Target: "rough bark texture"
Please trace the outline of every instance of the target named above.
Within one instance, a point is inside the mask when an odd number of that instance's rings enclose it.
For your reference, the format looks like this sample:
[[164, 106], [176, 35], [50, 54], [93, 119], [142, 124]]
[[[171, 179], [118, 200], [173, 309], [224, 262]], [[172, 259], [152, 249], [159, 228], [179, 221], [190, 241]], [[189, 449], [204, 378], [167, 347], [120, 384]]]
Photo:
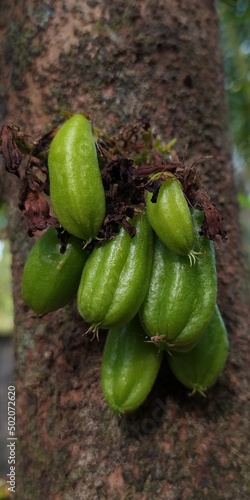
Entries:
[[155, 499], [184, 500], [250, 498], [249, 401], [249, 371], [250, 353], [247, 340], [249, 322], [240, 245], [240, 236], [223, 89], [223, 78], [219, 38], [215, 9], [211, 0], [187, 2], [183, 0], [116, 0], [77, 1], [17, 2], [13, 0], [1, 5], [1, 29], [3, 56], [2, 112], [5, 119], [10, 119], [35, 137], [44, 133], [58, 108], [88, 111], [96, 125], [112, 131], [129, 121], [147, 114], [157, 132], [166, 140], [177, 137], [177, 152], [182, 155], [186, 143], [189, 147], [188, 159], [211, 154], [214, 160], [201, 162], [200, 173], [213, 201], [222, 209], [229, 242], [217, 244], [219, 283], [219, 302], [230, 333], [230, 355], [225, 371], [204, 400], [200, 397], [189, 398], [186, 391], [173, 379], [164, 365], [150, 397], [141, 409], [128, 417], [116, 418], [108, 408], [100, 393], [100, 363], [104, 336], [99, 343], [82, 335], [84, 327], [74, 303], [62, 310], [38, 320], [26, 316], [20, 296], [21, 273], [31, 243], [27, 237], [25, 224], [17, 208], [17, 182], [1, 171], [1, 179], [10, 214], [9, 233], [12, 242], [14, 282], [13, 286], [16, 310], [16, 382], [18, 390], [18, 442], [19, 450], [17, 487], [19, 500], [40, 499]]

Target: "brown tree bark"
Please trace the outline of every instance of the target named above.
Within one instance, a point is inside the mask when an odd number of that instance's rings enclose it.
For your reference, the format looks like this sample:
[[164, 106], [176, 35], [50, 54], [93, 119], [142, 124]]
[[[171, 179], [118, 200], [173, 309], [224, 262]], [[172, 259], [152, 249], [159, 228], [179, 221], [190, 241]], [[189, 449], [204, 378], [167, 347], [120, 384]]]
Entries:
[[9, 231], [13, 255], [13, 289], [15, 301], [15, 316], [16, 384], [18, 392], [18, 468], [17, 487], [19, 500], [40, 499], [137, 499], [184, 500], [250, 498], [249, 372], [250, 352], [247, 339], [249, 319], [238, 213], [231, 160], [218, 25], [214, 5], [210, 0], [187, 2], [183, 0], [134, 0], [57, 1], [39, 2], [35, 0], [19, 2], [11, 1], [0, 7], [3, 60], [3, 75], [2, 108], [5, 120], [10, 119], [36, 138], [46, 131], [58, 109], [84, 110], [90, 114], [96, 126], [115, 132], [123, 124], [146, 115], [164, 140], [177, 138], [177, 151], [181, 157], [188, 143], [188, 161], [206, 155], [212, 155], [214, 159], [200, 162], [199, 169], [203, 184], [222, 213], [229, 238], [228, 243], [216, 242], [219, 283], [219, 303], [230, 334], [230, 353], [226, 368], [206, 398], [188, 397], [187, 391], [176, 382], [164, 365], [152, 392], [145, 404], [133, 415], [117, 418], [108, 408], [100, 391], [100, 365], [104, 334], [99, 343], [82, 335], [84, 328], [74, 302], [62, 310], [49, 314], [42, 319], [34, 319], [26, 314], [20, 296], [21, 273], [31, 242], [27, 237], [25, 223], [17, 207], [17, 181], [1, 171], [2, 190], [9, 206]]

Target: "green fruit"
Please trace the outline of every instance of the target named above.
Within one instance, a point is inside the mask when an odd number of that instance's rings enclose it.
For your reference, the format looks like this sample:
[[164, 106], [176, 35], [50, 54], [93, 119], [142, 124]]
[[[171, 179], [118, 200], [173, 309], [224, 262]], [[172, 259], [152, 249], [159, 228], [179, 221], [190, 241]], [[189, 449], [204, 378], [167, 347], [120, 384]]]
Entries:
[[78, 309], [85, 321], [93, 325], [92, 330], [98, 330], [98, 327], [107, 329], [116, 326], [121, 326], [130, 321], [137, 312], [146, 294], [150, 275], [152, 256], [152, 230], [144, 213], [139, 215], [130, 223], [136, 227], [136, 235], [132, 238], [123, 226], [113, 239], [94, 249], [84, 268], [78, 292]]
[[198, 392], [204, 395], [204, 391], [214, 384], [225, 365], [228, 354], [228, 341], [226, 329], [218, 307], [216, 306], [210, 322], [203, 334], [199, 342], [191, 351], [184, 353], [173, 353], [167, 356], [171, 370], [179, 381], [187, 387], [192, 389], [193, 393]]
[[149, 394], [157, 376], [162, 360], [162, 352], [158, 350], [154, 344], [146, 341], [145, 333], [137, 316], [131, 322], [120, 328], [115, 328], [110, 330], [107, 337], [103, 354], [102, 362], [101, 377], [102, 391], [110, 407], [116, 412], [120, 413], [133, 411], [141, 405]]
[[38, 314], [48, 313], [64, 306], [76, 295], [82, 272], [82, 270], [87, 258], [85, 251], [82, 248], [82, 242], [73, 236], [70, 237], [64, 253], [60, 253], [61, 243], [57, 236], [57, 232], [54, 227], [50, 227], [39, 239], [35, 244], [30, 253], [24, 267], [22, 282], [22, 297], [25, 303]]
[[198, 342], [200, 335], [209, 322], [216, 302], [217, 294], [217, 280], [214, 251], [212, 242], [198, 233], [203, 217], [201, 212], [195, 210], [193, 218], [196, 235], [195, 241], [199, 255], [194, 265], [190, 266], [188, 261], [185, 257], [178, 255], [170, 250], [157, 238], [155, 239], [153, 261], [150, 281], [148, 291], [140, 311], [141, 320], [146, 331], [161, 347], [170, 350], [189, 350]]
[[105, 216], [105, 195], [98, 163], [97, 154], [94, 139], [92, 134], [91, 125], [87, 118], [81, 114], [75, 114], [62, 125], [52, 141], [49, 152], [48, 160], [50, 183], [50, 193], [52, 205], [59, 222], [66, 230], [77, 237], [89, 241], [96, 237]]
[[168, 175], [161, 185], [156, 202], [152, 202], [152, 193], [147, 192], [146, 201], [146, 208], [149, 221], [156, 234], [169, 249], [181, 255], [187, 255], [192, 253], [194, 242], [194, 231], [190, 211], [180, 183], [177, 178], [172, 175]]

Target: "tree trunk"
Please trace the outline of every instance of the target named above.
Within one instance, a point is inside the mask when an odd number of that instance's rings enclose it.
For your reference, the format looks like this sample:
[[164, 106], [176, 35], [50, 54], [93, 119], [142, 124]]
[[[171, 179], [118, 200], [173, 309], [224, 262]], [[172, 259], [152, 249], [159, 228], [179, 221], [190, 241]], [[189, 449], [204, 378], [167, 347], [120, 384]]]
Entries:
[[16, 485], [19, 500], [40, 499], [149, 499], [174, 500], [250, 498], [249, 465], [250, 461], [249, 432], [249, 368], [250, 356], [247, 341], [249, 320], [238, 213], [231, 161], [218, 26], [215, 9], [211, 0], [187, 2], [183, 0], [116, 0], [101, 0], [81, 2], [29, 1], [17, 3], [13, 0], [1, 6], [4, 87], [3, 100], [4, 120], [9, 119], [36, 138], [46, 132], [57, 110], [62, 108], [85, 111], [90, 114], [96, 126], [112, 131], [143, 116], [149, 117], [154, 129], [166, 141], [177, 137], [177, 151], [181, 158], [188, 144], [188, 162], [207, 155], [214, 157], [199, 164], [200, 176], [213, 201], [221, 211], [229, 238], [227, 243], [216, 242], [219, 283], [219, 302], [230, 336], [230, 355], [224, 372], [205, 398], [188, 396], [186, 390], [175, 381], [164, 364], [151, 394], [145, 404], [133, 414], [119, 418], [108, 409], [100, 391], [100, 365], [105, 333], [98, 342], [83, 336], [84, 326], [74, 302], [60, 311], [35, 319], [27, 315], [20, 297], [21, 273], [31, 242], [27, 236], [25, 223], [17, 207], [17, 182], [9, 175], [0, 173], [9, 207], [9, 232], [13, 255], [13, 290], [15, 302], [15, 320], [16, 384], [18, 395], [18, 473]]

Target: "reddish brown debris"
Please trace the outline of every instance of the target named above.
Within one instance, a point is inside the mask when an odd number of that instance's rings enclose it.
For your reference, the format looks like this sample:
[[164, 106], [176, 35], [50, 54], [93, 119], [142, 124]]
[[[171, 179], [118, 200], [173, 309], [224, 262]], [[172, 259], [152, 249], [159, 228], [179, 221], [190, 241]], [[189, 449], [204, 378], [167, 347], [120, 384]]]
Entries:
[[221, 217], [219, 211], [211, 201], [206, 191], [201, 187], [201, 183], [199, 178], [199, 174], [196, 168], [194, 168], [194, 164], [203, 159], [202, 158], [189, 166], [177, 170], [177, 175], [182, 184], [184, 193], [190, 205], [194, 208], [198, 208], [202, 210], [205, 218], [201, 230], [201, 234], [212, 240], [218, 235], [220, 236], [223, 242], [227, 241], [227, 236], [226, 232], [223, 228], [222, 218]]
[[218, 210], [215, 205], [211, 203], [210, 199], [204, 189], [201, 189], [196, 192], [196, 207], [197, 205], [204, 211], [205, 219], [202, 228], [202, 233], [208, 238], [213, 240], [216, 235], [220, 235], [223, 242], [227, 241], [227, 236], [226, 231], [223, 230], [221, 217]]
[[5, 163], [5, 167], [7, 171], [15, 175], [20, 178], [19, 168], [21, 164], [23, 159], [23, 155], [17, 145], [15, 141], [15, 132], [16, 128], [11, 122], [7, 122], [3, 124], [1, 129], [0, 134], [2, 141], [1, 146], [1, 150]]
[[59, 128], [55, 128], [44, 135], [36, 141], [32, 151], [33, 156], [37, 156], [41, 153], [43, 153], [49, 149], [50, 144], [58, 129]]
[[[226, 233], [223, 229], [221, 217], [217, 208], [212, 204], [208, 195], [201, 185], [197, 169], [195, 165], [205, 158], [197, 159], [191, 166], [184, 164], [186, 156], [181, 163], [175, 153], [167, 156], [154, 148], [154, 142], [148, 119], [142, 119], [134, 124], [128, 125], [115, 136], [110, 138], [101, 134], [97, 142], [97, 149], [100, 154], [100, 161], [103, 184], [105, 189], [107, 210], [105, 219], [96, 239], [89, 247], [97, 246], [113, 238], [122, 224], [133, 238], [136, 229], [128, 222], [128, 218], [133, 218], [135, 214], [135, 209], [145, 206], [145, 189], [153, 193], [152, 201], [156, 202], [161, 183], [165, 178], [164, 174], [151, 182], [150, 177], [155, 173], [173, 173], [181, 182], [184, 194], [192, 207], [201, 209], [204, 213], [205, 218], [201, 231], [208, 239], [214, 239], [216, 235], [220, 235], [223, 241], [226, 241]], [[28, 234], [32, 236], [34, 232], [46, 229], [50, 224], [59, 229], [59, 222], [50, 215], [50, 206], [43, 194], [49, 195], [49, 183], [47, 161], [49, 146], [58, 128], [53, 129], [36, 141], [30, 142], [23, 132], [11, 123], [7, 122], [3, 125], [0, 135], [2, 142], [2, 154], [4, 158], [6, 170], [18, 176], [22, 181], [19, 198], [19, 207], [23, 212], [27, 220]], [[26, 166], [24, 174], [20, 174], [19, 168], [26, 154]], [[138, 158], [138, 154], [143, 159], [138, 166], [132, 158]]]
[[19, 208], [23, 211], [27, 221], [28, 227], [28, 233], [31, 237], [37, 230], [40, 231], [46, 229], [48, 226], [52, 225], [59, 228], [59, 223], [55, 218], [50, 215], [50, 208], [49, 204], [38, 190], [31, 190], [27, 184], [23, 189], [21, 196], [21, 200], [19, 204]]
[[147, 185], [147, 189], [148, 191], [153, 193], [151, 200], [152, 203], [156, 203], [157, 202], [158, 194], [164, 178], [160, 177], [157, 178], [157, 179], [151, 182]]

